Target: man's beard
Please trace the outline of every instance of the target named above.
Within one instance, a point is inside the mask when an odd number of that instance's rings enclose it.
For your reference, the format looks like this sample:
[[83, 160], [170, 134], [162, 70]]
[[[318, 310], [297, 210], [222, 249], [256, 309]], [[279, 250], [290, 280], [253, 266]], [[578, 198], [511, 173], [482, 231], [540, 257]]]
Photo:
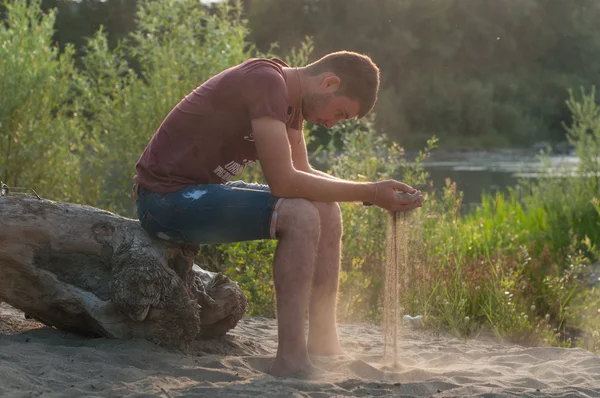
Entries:
[[301, 112], [304, 119], [309, 121], [316, 122], [316, 121], [311, 119], [316, 115], [318, 110], [325, 107], [334, 96], [333, 93], [326, 94], [318, 93], [308, 93], [303, 97], [301, 107]]

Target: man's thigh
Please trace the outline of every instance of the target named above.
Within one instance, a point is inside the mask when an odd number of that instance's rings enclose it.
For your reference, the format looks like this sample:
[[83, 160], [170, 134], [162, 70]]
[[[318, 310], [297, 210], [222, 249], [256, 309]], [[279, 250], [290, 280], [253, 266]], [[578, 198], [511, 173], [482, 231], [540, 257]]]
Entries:
[[175, 192], [166, 194], [154, 193], [141, 189], [139, 198], [136, 202], [138, 217], [144, 229], [154, 237], [183, 244], [212, 244], [251, 240], [275, 238], [277, 210], [282, 199], [272, 196], [268, 186], [257, 184], [247, 184], [242, 181], [238, 181], [222, 185], [213, 184], [194, 185]]

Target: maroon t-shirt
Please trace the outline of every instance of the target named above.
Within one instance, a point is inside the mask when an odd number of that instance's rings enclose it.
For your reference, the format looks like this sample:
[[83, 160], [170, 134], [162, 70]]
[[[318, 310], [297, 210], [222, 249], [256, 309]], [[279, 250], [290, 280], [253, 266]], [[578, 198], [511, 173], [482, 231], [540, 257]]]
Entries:
[[136, 165], [135, 181], [148, 190], [162, 193], [178, 191], [188, 185], [224, 183], [242, 171], [246, 165], [258, 160], [251, 128], [251, 120], [263, 116], [271, 116], [283, 122], [292, 129], [302, 130], [302, 118], [300, 109], [290, 108], [285, 78], [282, 67], [287, 66], [283, 61], [276, 59], [251, 59], [241, 64], [228, 69], [206, 81], [181, 100], [169, 113], [153, 136]]

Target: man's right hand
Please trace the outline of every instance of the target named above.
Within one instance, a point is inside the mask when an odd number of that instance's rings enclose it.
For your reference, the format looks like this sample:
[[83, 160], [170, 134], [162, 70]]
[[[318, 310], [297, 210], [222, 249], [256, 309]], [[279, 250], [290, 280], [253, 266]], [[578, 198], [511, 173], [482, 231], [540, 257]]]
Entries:
[[[374, 205], [385, 209], [389, 211], [398, 212], [406, 212], [422, 206], [424, 198], [420, 192], [406, 184], [395, 180], [387, 180], [375, 183]], [[411, 194], [411, 198], [407, 198], [399, 193], [404, 193]]]

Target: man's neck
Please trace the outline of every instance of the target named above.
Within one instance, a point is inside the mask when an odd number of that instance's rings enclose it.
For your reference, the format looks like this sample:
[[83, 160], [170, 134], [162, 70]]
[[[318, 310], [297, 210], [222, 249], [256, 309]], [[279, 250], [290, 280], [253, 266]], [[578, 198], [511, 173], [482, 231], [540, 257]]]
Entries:
[[297, 109], [301, 109], [303, 89], [304, 89], [302, 81], [302, 73], [301, 68], [283, 68], [284, 73], [288, 92], [288, 96], [291, 106]]

